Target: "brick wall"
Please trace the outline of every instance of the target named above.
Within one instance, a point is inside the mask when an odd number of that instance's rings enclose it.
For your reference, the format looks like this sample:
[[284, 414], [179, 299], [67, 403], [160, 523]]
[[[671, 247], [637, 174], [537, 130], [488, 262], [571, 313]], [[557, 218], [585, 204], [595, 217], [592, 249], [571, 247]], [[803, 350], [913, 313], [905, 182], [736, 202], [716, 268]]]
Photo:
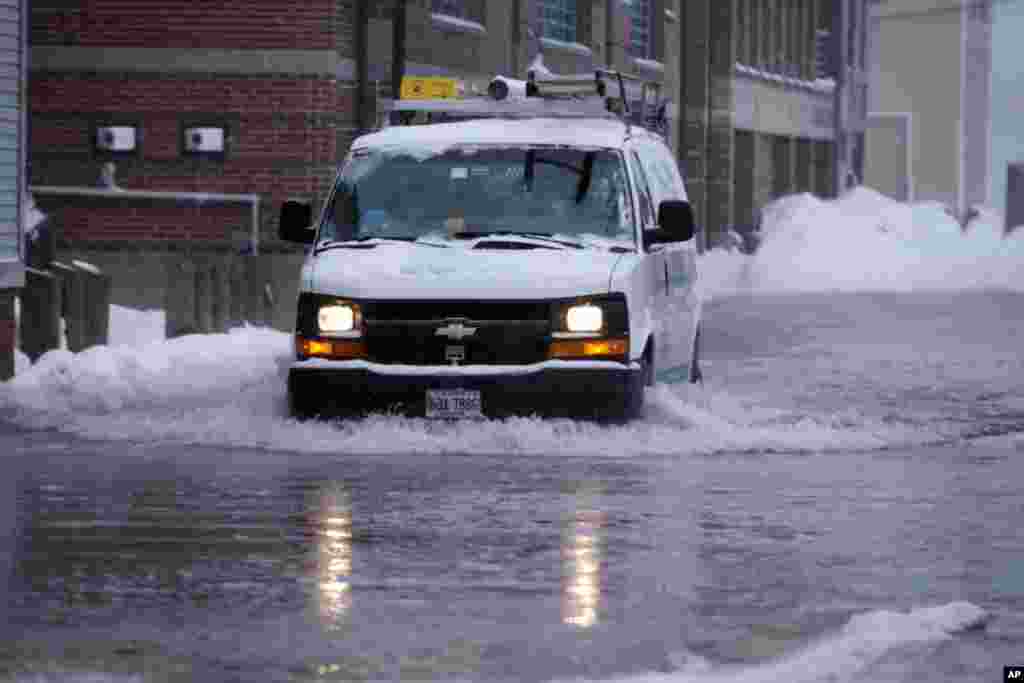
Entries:
[[268, 112], [335, 112], [339, 106], [350, 107], [350, 102], [339, 102], [334, 79], [293, 76], [268, 77], [262, 76], [239, 77], [227, 76], [198, 77], [172, 74], [102, 74], [85, 72], [57, 74], [35, 72], [29, 84], [29, 99], [33, 114], [59, 111], [135, 112], [205, 112], [209, 113]]
[[219, 0], [92, 0], [76, 3], [59, 0], [34, 0], [31, 9], [30, 43], [36, 45], [67, 45], [205, 48], [287, 48], [320, 49], [335, 47], [336, 30], [350, 4], [328, 0], [304, 0], [292, 3], [282, 3], [278, 0], [246, 0], [242, 3]]
[[250, 223], [249, 207], [245, 205], [203, 205], [188, 203], [177, 203], [164, 200], [124, 201], [107, 198], [53, 198], [39, 197], [36, 204], [49, 215], [59, 216], [59, 243], [69, 245], [96, 242], [120, 242], [129, 245], [148, 240], [189, 242], [200, 241], [231, 242], [237, 232], [248, 234]]
[[[158, 75], [35, 73], [30, 81], [29, 96], [33, 115], [30, 135], [32, 185], [94, 185], [104, 161], [115, 160], [119, 185], [131, 189], [261, 194], [264, 198], [263, 241], [274, 241], [277, 205], [285, 198], [296, 196], [315, 199], [328, 188], [341, 153], [337, 147], [337, 129], [348, 125], [345, 120], [352, 107], [351, 93], [337, 89], [335, 80], [324, 78], [246, 77]], [[77, 211], [62, 210], [56, 222], [66, 226], [65, 235], [99, 238], [99, 231], [141, 236], [135, 212], [89, 215], [84, 204]], [[228, 136], [224, 158], [199, 158], [182, 150], [183, 128], [199, 124], [226, 126]], [[137, 126], [139, 146], [133, 155], [112, 155], [94, 150], [93, 140], [96, 126], [127, 122]], [[162, 240], [178, 230], [153, 230], [148, 237]], [[205, 227], [191, 237], [213, 236]], [[187, 211], [180, 216], [179, 225], [193, 218]], [[155, 216], [154, 221], [165, 226], [165, 216]]]
[[[295, 196], [313, 200], [325, 194], [349, 138], [354, 117], [354, 90], [322, 66], [317, 73], [279, 73], [264, 64], [250, 74], [222, 55], [242, 55], [241, 63], [275, 49], [283, 66], [312, 55], [324, 63], [353, 57], [354, 0], [309, 0], [285, 6], [275, 0], [245, 0], [244, 4], [209, 0], [90, 0], [76, 4], [62, 0], [35, 0], [31, 13], [31, 47], [79, 49], [98, 48], [145, 51], [151, 46], [166, 51], [154, 60], [159, 71], [140, 71], [127, 64], [115, 71], [101, 53], [91, 53], [95, 63], [63, 64], [52, 71], [35, 65], [29, 79], [31, 185], [95, 185], [103, 162], [116, 162], [118, 184], [126, 189], [260, 194], [263, 244], [276, 241], [276, 216], [280, 200]], [[175, 206], [113, 212], [82, 202], [78, 208], [64, 207], [55, 218], [65, 238], [114, 239], [213, 239], [225, 230], [215, 230], [216, 211], [198, 216], [184, 210], [172, 221]], [[183, 150], [183, 129], [195, 125], [223, 126], [228, 134], [224, 156], [197, 156]], [[94, 149], [95, 128], [106, 125], [134, 125], [137, 129], [138, 147], [135, 153], [114, 155]], [[203, 49], [211, 51], [209, 70], [194, 62]], [[189, 66], [176, 71], [174, 50], [189, 57]], [[195, 222], [189, 232], [178, 226]]]

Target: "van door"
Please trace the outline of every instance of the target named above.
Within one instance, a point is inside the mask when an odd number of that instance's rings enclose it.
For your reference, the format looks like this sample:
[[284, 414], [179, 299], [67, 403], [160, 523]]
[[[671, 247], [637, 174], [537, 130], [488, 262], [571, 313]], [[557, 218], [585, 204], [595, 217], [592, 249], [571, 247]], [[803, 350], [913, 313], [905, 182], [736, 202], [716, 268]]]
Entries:
[[[672, 333], [666, 326], [669, 286], [665, 246], [658, 244], [645, 251], [641, 268], [643, 283], [641, 290], [648, 293], [643, 305], [647, 306], [651, 318], [655, 350], [653, 371], [656, 377], [672, 364], [665, 365], [670, 358], [662, 353], [669, 348]], [[636, 150], [628, 150], [627, 155], [637, 201], [637, 214], [642, 232], [656, 229], [656, 210], [648, 179]]]
[[[664, 305], [666, 340], [661, 347], [666, 353], [658, 380], [669, 382], [685, 381], [689, 379], [692, 348], [700, 313], [700, 304], [697, 285], [696, 239], [688, 241], [663, 245], [664, 266], [666, 270], [666, 300]], [[685, 186], [674, 159], [667, 147], [653, 141], [645, 141], [637, 146], [640, 161], [648, 179], [652, 198], [655, 208], [665, 199], [687, 200]]]

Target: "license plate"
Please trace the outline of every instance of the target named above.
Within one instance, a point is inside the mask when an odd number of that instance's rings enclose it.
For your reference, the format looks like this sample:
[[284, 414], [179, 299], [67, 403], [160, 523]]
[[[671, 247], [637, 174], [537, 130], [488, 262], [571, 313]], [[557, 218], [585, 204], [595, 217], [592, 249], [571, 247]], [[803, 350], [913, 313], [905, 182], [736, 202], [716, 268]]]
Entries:
[[480, 391], [468, 390], [426, 390], [426, 417], [433, 419], [453, 419], [482, 418], [482, 399]]

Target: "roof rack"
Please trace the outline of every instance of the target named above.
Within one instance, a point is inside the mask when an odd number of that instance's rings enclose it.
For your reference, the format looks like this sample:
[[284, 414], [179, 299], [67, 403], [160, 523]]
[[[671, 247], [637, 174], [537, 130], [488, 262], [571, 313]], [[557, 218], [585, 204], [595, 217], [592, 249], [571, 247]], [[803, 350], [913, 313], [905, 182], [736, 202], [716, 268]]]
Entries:
[[[412, 77], [402, 81], [401, 99], [381, 101], [381, 126], [445, 122], [492, 117], [514, 119], [543, 117], [560, 118], [602, 118], [620, 120], [627, 126], [627, 135], [634, 124], [663, 136], [667, 134], [666, 100], [661, 98], [661, 84], [616, 71], [598, 68], [593, 75], [562, 76], [530, 70], [525, 82], [498, 76], [488, 86], [489, 95], [464, 97], [465, 87], [455, 79], [432, 77]], [[616, 86], [617, 97], [610, 94]]]
[[[529, 71], [526, 86], [526, 97], [557, 98], [574, 98], [582, 96], [596, 96], [604, 98], [607, 110], [622, 118], [628, 127], [633, 124], [664, 134], [663, 130], [667, 103], [661, 99], [661, 84], [615, 70], [596, 69], [593, 77], [565, 77], [550, 75], [540, 78], [535, 70]], [[635, 112], [630, 107], [630, 101], [640, 103]], [[618, 96], [610, 95], [611, 89], [618, 85]]]
[[422, 100], [383, 100], [381, 107], [384, 113], [397, 113], [388, 119], [390, 125], [407, 125], [421, 122], [422, 117], [416, 118], [417, 113], [427, 113], [427, 122], [438, 122], [471, 118], [533, 118], [540, 117], [563, 118], [619, 118], [615, 113], [609, 111], [602, 99], [580, 100], [570, 102], [539, 99], [518, 100], [514, 99], [497, 100], [483, 96], [460, 99]]

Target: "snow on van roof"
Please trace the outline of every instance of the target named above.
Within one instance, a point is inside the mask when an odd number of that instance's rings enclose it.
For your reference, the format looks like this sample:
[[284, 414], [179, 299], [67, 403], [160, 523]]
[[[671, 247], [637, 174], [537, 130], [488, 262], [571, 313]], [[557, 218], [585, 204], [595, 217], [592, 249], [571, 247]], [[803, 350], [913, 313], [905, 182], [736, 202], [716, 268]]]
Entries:
[[[585, 147], [620, 148], [627, 135], [625, 124], [618, 119], [578, 119], [533, 118], [529, 119], [481, 119], [450, 123], [412, 126], [392, 126], [359, 138], [353, 144], [354, 150], [372, 147], [408, 146], [417, 147], [422, 146], [439, 151], [455, 145], [511, 144], [516, 145], [561, 145]], [[633, 125], [631, 135], [652, 135], [642, 128]]]

